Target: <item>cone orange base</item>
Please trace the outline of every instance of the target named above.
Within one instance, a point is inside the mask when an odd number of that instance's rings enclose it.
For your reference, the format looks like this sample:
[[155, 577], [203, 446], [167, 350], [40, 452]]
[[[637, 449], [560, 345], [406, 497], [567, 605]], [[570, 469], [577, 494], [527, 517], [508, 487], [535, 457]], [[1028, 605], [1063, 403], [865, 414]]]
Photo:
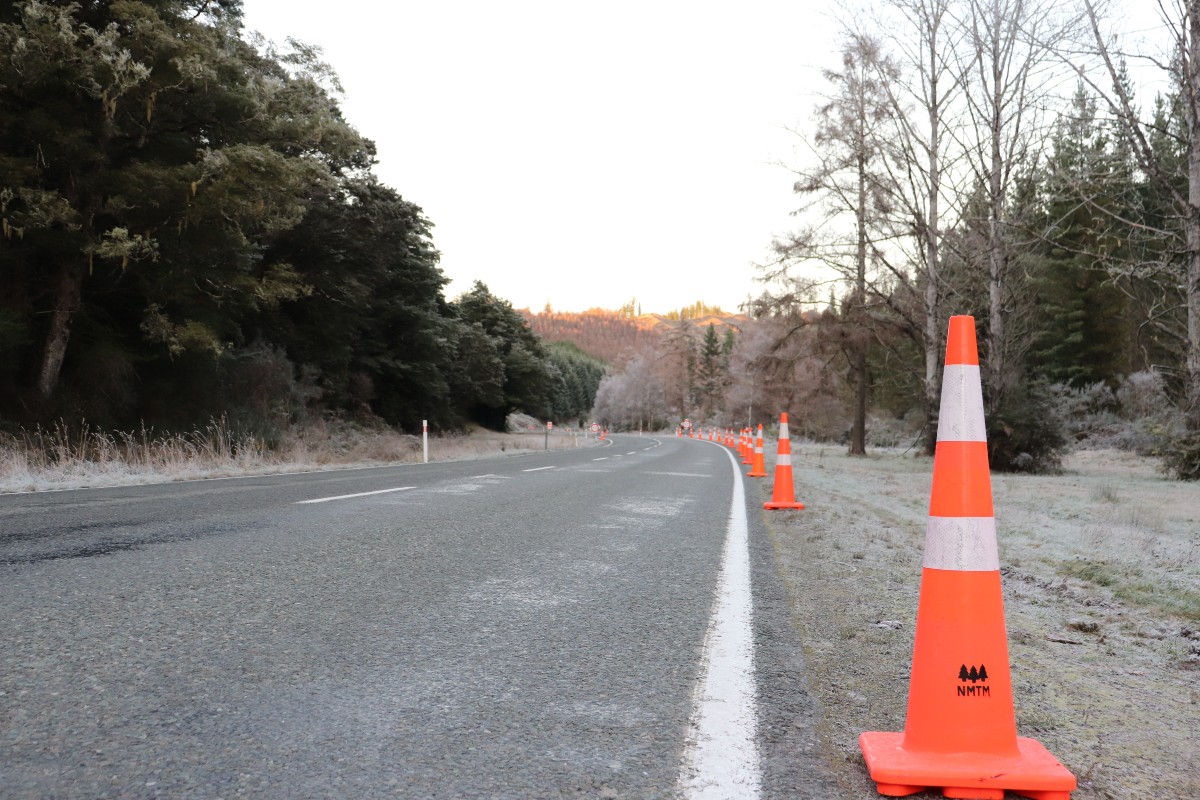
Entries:
[[1069, 800], [1070, 792], [1076, 788], [1076, 778], [1043, 745], [1033, 739], [1017, 737], [1017, 755], [1000, 755], [972, 753], [916, 752], [903, 749], [904, 733], [866, 732], [860, 735], [859, 742], [871, 776], [880, 794], [895, 797], [906, 796], [930, 789], [939, 790], [948, 798], [971, 798], [975, 800], [1002, 800], [1005, 790], [1035, 800]]
[[805, 509], [804, 503], [796, 502], [769, 501], [764, 503], [764, 509], [772, 510], [785, 509]]

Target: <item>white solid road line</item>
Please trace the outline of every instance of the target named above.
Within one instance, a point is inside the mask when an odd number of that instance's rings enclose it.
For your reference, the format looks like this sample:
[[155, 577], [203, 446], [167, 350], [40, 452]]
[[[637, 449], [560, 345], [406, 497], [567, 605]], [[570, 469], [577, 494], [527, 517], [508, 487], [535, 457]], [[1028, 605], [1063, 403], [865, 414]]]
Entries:
[[593, 461], [598, 461], [607, 460], [608, 457], [601, 457], [597, 458], [594, 458]]
[[762, 784], [759, 754], [756, 742], [755, 682], [751, 620], [752, 616], [747, 517], [741, 471], [730, 453], [734, 466], [733, 495], [716, 594], [716, 601], [703, 649], [701, 672], [694, 694], [694, 710], [679, 780], [680, 789], [688, 800], [706, 799], [759, 798]]
[[545, 466], [547, 467], [534, 468], [522, 470], [524, 472], [530, 472], [546, 470], [556, 468], [553, 466]]
[[417, 488], [412, 486], [406, 486], [389, 489], [358, 493], [299, 501], [294, 504], [310, 504], [321, 503], [345, 499], [396, 492]]

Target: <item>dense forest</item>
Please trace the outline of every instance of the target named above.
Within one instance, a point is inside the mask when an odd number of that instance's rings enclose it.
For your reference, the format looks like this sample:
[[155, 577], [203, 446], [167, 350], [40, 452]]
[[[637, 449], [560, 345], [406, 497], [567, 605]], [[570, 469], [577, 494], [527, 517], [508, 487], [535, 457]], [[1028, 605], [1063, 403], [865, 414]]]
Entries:
[[[759, 268], [765, 291], [744, 309], [751, 315], [731, 346], [706, 327], [682, 325], [607, 376], [598, 393], [596, 415], [616, 426], [674, 423], [684, 416], [720, 425], [766, 422], [785, 409], [802, 435], [843, 441], [853, 455], [866, 453], [868, 444], [897, 444], [933, 452], [940, 397], [940, 360], [949, 315], [970, 314], [976, 318], [992, 467], [1032, 471], [1054, 469], [1071, 443], [1124, 447], [1162, 456], [1168, 473], [1200, 479], [1200, 103], [1200, 6], [1193, 2], [1161, 5], [1158, 22], [1116, 48], [1120, 6], [1095, 0], [1067, 4], [1008, 0], [880, 0], [843, 31], [841, 66], [824, 71], [822, 96], [796, 133], [798, 158], [793, 168], [798, 227], [774, 241], [774, 259]], [[1131, 61], [1168, 89], [1144, 99], [1131, 75]]]
[[382, 422], [412, 431], [426, 418], [434, 428], [451, 429], [473, 422], [500, 429], [512, 410], [567, 421], [587, 414], [605, 365], [575, 349], [544, 345], [510, 304], [480, 284], [451, 301], [423, 210], [372, 175], [374, 145], [342, 118], [337, 78], [315, 50], [291, 41], [285, 49], [251, 39], [241, 27], [241, 0], [139, 0], [64, 2], [0, 2], [0, 427], [85, 419], [98, 426], [185, 428], [219, 415], [234, 425], [266, 434], [316, 414]]

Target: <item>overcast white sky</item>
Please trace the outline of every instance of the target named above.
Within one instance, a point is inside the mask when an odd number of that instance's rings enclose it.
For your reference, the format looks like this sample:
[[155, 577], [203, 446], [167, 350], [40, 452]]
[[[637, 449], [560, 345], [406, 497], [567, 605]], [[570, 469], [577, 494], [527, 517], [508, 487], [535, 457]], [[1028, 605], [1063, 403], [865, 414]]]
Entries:
[[[635, 297], [646, 312], [666, 312], [700, 300], [731, 310], [760, 290], [753, 263], [765, 261], [772, 237], [794, 227], [793, 175], [781, 163], [797, 167], [804, 156], [789, 128], [808, 127], [825, 83], [819, 70], [837, 66], [838, 21], [854, 0], [609, 0], [603, 4], [560, 0], [341, 0], [332, 4], [283, 0], [244, 0], [246, 26], [281, 44], [289, 36], [322, 48], [346, 90], [341, 105], [349, 121], [378, 144], [379, 177], [422, 208], [433, 224], [451, 299], [478, 279], [517, 307], [578, 311], [593, 307], [616, 308]], [[1123, 43], [1161, 32], [1156, 0], [1111, 0], [1115, 17], [1131, 29]], [[1067, 94], [1074, 88], [1068, 75], [1062, 83]]]
[[577, 310], [618, 307], [635, 296], [645, 311], [665, 312], [699, 300], [732, 310], [750, 294], [759, 294], [752, 262], [764, 260], [772, 235], [790, 228], [792, 175], [774, 162], [794, 163], [795, 137], [784, 128], [809, 120], [821, 69], [835, 59], [838, 43], [829, 3], [798, 0], [746, 0], [736, 3], [610, 0], [602, 4], [544, 0], [401, 0], [385, 3], [351, 0], [321, 4], [286, 0], [244, 0], [246, 26], [280, 43], [288, 36], [321, 46], [344, 86], [343, 110], [350, 122], [379, 146], [378, 176], [427, 213], [453, 298], [477, 279], [519, 308]]

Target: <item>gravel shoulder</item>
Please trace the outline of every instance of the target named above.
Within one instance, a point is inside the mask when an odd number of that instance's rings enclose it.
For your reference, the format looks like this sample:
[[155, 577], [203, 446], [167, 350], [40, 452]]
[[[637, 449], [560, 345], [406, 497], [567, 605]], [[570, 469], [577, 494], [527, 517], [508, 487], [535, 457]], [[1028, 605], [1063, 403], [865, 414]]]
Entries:
[[[1018, 733], [1039, 740], [1078, 777], [1079, 787], [1072, 798], [1200, 797], [1200, 492], [1196, 485], [1169, 481], [1156, 474], [1153, 461], [1113, 451], [1082, 451], [1068, 457], [1062, 474], [1053, 476], [992, 475]], [[877, 450], [867, 457], [849, 458], [842, 447], [793, 444], [797, 498], [808, 505], [804, 511], [763, 513], [779, 574], [791, 599], [793, 634], [799, 639], [813, 696], [823, 711], [817, 732], [841, 798], [878, 798], [857, 745], [860, 732], [903, 730], [933, 460], [896, 451]], [[770, 496], [772, 477], [757, 482], [761, 496]]]

